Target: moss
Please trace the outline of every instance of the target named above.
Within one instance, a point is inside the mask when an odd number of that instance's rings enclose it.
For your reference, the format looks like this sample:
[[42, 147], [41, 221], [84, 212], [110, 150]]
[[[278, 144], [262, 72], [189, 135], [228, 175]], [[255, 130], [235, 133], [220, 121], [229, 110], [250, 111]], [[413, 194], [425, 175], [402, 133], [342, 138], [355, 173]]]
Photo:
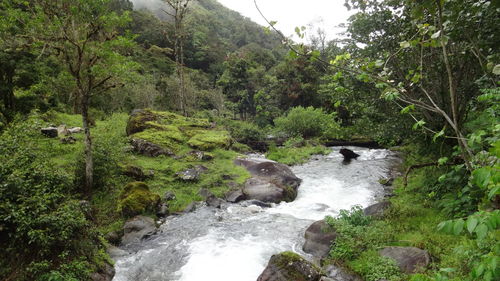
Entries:
[[151, 111], [149, 110], [140, 110], [131, 115], [127, 123], [126, 131], [127, 135], [131, 135], [145, 130], [150, 127], [151, 123], [148, 122], [154, 121], [158, 119], [158, 116]]
[[267, 158], [287, 165], [291, 165], [302, 164], [308, 161], [311, 155], [328, 155], [332, 150], [324, 146], [314, 146], [308, 145], [301, 147], [271, 147], [269, 151], [266, 155]]
[[125, 216], [129, 217], [145, 213], [146, 212], [154, 211], [156, 207], [160, 200], [160, 198], [158, 195], [151, 192], [146, 184], [142, 182], [134, 182], [127, 184], [121, 194], [118, 206], [118, 211], [122, 213]]
[[321, 272], [321, 270], [315, 265], [307, 261], [299, 255], [295, 253], [290, 251], [286, 251], [272, 257], [271, 262], [275, 267], [282, 269], [284, 268], [288, 269], [282, 272], [288, 280], [301, 281], [311, 280], [311, 276], [309, 276], [309, 270], [311, 269], [317, 272]]
[[231, 143], [231, 139], [229, 135], [226, 131], [201, 131], [195, 135], [188, 141], [188, 145], [195, 148], [203, 150], [211, 150], [217, 148], [228, 148]]
[[182, 142], [184, 138], [180, 132], [174, 131], [159, 131], [152, 129], [147, 129], [147, 130], [137, 133], [132, 136], [135, 138], [142, 139], [153, 143], [158, 145], [167, 150], [173, 151], [175, 153], [181, 151], [183, 144]]

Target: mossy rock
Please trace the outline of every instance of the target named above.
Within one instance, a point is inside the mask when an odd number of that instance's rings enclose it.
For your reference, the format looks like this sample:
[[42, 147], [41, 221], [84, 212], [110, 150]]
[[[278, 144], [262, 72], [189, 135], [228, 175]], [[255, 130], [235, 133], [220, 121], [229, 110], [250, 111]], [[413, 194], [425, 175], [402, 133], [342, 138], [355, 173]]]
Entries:
[[155, 212], [156, 209], [160, 201], [160, 196], [151, 192], [146, 184], [142, 182], [134, 182], [127, 184], [121, 194], [118, 204], [118, 211], [122, 213], [125, 217], [130, 217], [148, 212]]
[[231, 143], [231, 138], [226, 131], [201, 131], [195, 135], [188, 141], [188, 145], [195, 148], [202, 150], [211, 150], [217, 148], [226, 148], [230, 147]]
[[321, 277], [321, 270], [316, 266], [295, 253], [288, 251], [272, 256], [264, 272], [259, 276], [258, 281], [287, 281], [291, 280], [298, 281], [318, 281]]
[[165, 149], [170, 151], [177, 152], [179, 151], [183, 143], [186, 139], [179, 130], [170, 130], [160, 131], [152, 129], [147, 129], [143, 131], [135, 134], [132, 136], [137, 139], [142, 139], [160, 146]]
[[141, 132], [149, 128], [151, 124], [150, 122], [158, 119], [157, 115], [151, 111], [146, 109], [141, 109], [139, 110], [134, 110], [130, 116], [128, 121], [127, 123], [126, 132], [128, 136], [129, 136], [133, 134]]

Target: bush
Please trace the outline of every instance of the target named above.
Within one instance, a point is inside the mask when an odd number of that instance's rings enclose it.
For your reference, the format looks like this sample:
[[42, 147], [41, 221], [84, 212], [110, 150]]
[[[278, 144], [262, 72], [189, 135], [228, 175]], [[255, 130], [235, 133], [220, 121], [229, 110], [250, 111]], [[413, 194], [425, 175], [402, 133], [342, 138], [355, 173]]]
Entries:
[[40, 137], [39, 126], [33, 118], [27, 121], [15, 122], [0, 136], [0, 245], [2, 249], [0, 256], [0, 280], [8, 276], [12, 280], [40, 280], [50, 275], [60, 275], [63, 280], [83, 280], [88, 278], [89, 273], [93, 271], [93, 257], [99, 250], [100, 244], [96, 230], [87, 218], [88, 214], [84, 204], [73, 196], [75, 189], [70, 176], [57, 170], [49, 161], [49, 156], [36, 145], [47, 140]]
[[316, 109], [312, 107], [303, 108], [299, 106], [294, 108], [286, 115], [275, 119], [274, 121], [277, 131], [285, 134], [289, 136], [300, 136], [304, 138], [321, 137], [335, 137], [338, 133], [340, 129], [339, 125], [335, 120], [335, 114], [330, 114], [326, 113], [321, 109]]
[[251, 145], [257, 142], [263, 141], [265, 137], [263, 130], [253, 123], [243, 121], [235, 120], [229, 120], [225, 119], [219, 121], [229, 132], [232, 138], [238, 142], [252, 146]]

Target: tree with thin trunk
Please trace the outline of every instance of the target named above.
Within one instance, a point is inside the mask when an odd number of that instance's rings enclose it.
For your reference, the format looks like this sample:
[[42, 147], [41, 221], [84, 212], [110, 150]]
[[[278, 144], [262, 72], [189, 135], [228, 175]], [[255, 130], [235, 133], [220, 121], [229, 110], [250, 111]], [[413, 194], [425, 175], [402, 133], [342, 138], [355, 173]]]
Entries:
[[[168, 5], [169, 9], [163, 11], [172, 18], [173, 22], [172, 24], [173, 28], [174, 53], [176, 64], [176, 71], [178, 78], [178, 96], [179, 110], [185, 115], [187, 114], [186, 105], [186, 89], [184, 71], [184, 39], [185, 37], [184, 20], [188, 11], [188, 7], [191, 0], [163, 0]], [[170, 39], [167, 33], [167, 39]]]
[[121, 84], [122, 77], [137, 66], [121, 53], [133, 46], [133, 41], [118, 34], [118, 28], [124, 26], [129, 20], [128, 13], [118, 15], [110, 10], [109, 0], [55, 0], [51, 1], [37, 0], [26, 2], [15, 0], [10, 0], [21, 5], [23, 10], [30, 15], [28, 24], [30, 32], [25, 35], [33, 42], [33, 46], [42, 45], [47, 48], [47, 54], [59, 57], [74, 81], [76, 97], [79, 101], [79, 110], [81, 114], [84, 132], [84, 157], [85, 161], [84, 184], [84, 194], [90, 197], [93, 186], [93, 166], [91, 127], [89, 112], [92, 97], [103, 93]]

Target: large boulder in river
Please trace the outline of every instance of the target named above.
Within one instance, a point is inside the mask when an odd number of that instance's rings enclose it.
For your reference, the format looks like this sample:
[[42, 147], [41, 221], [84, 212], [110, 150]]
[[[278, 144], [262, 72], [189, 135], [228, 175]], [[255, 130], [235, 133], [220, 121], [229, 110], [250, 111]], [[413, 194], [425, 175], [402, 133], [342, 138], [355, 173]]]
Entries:
[[358, 158], [360, 155], [349, 149], [343, 148], [341, 148], [339, 152], [339, 153], [343, 155], [344, 159], [345, 160], [349, 160]]
[[306, 229], [305, 236], [305, 242], [303, 246], [304, 252], [309, 253], [316, 257], [320, 258], [324, 258], [328, 256], [330, 249], [331, 245], [336, 238], [337, 234], [335, 230], [327, 224], [324, 220], [320, 220], [315, 222]]
[[266, 202], [278, 203], [282, 201], [291, 202], [297, 197], [297, 190], [301, 182], [301, 179], [297, 177], [286, 165], [267, 160], [241, 159], [236, 159], [235, 164], [245, 167], [253, 177], [246, 181], [243, 190], [246, 199], [254, 199]]
[[267, 266], [260, 276], [258, 277], [257, 281], [318, 281], [321, 277], [320, 269], [297, 254], [292, 252], [285, 252], [278, 254], [271, 257]]
[[153, 219], [149, 217], [143, 216], [137, 216], [127, 221], [124, 225], [124, 235], [122, 238], [121, 243], [125, 246], [134, 243], [138, 242], [149, 237], [153, 235], [157, 232], [157, 228]]
[[382, 256], [390, 258], [396, 261], [396, 263], [402, 272], [409, 274], [417, 272], [421, 268], [427, 267], [430, 262], [430, 257], [427, 251], [418, 248], [412, 247], [386, 247], [378, 252]]

